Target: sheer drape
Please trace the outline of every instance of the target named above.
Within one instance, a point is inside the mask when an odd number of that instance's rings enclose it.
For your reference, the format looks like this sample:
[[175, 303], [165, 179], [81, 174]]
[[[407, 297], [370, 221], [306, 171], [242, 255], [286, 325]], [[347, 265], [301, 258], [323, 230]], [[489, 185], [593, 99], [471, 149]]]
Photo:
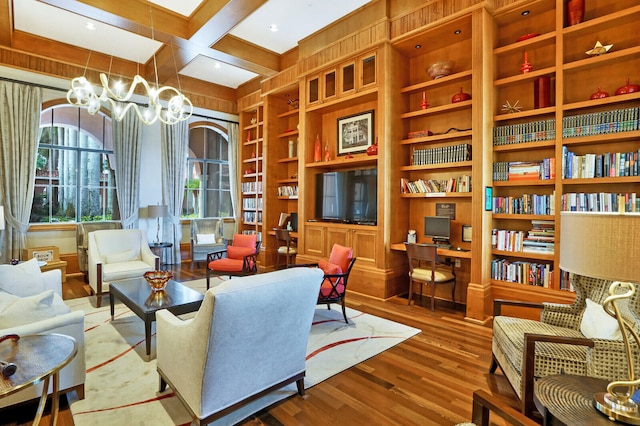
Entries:
[[184, 195], [184, 181], [186, 174], [186, 161], [188, 150], [188, 142], [189, 130], [187, 121], [182, 121], [172, 125], [161, 124], [161, 158], [162, 180], [163, 204], [168, 205], [168, 213], [163, 222], [163, 241], [173, 244], [170, 257], [163, 260], [167, 263], [172, 264], [181, 264], [180, 243], [182, 234], [180, 220]]
[[139, 189], [140, 185], [140, 157], [142, 138], [142, 123], [131, 108], [126, 114], [122, 121], [112, 120], [113, 137], [115, 162], [115, 172], [119, 208], [123, 229], [138, 228]]
[[229, 122], [227, 125], [229, 148], [228, 150], [229, 154], [230, 180], [230, 187], [232, 206], [235, 218], [235, 224], [234, 233], [237, 232], [240, 220], [238, 216], [240, 201], [240, 194], [238, 187], [241, 177], [240, 173], [241, 173], [240, 167], [238, 167], [239, 135], [238, 136], [239, 128], [239, 124]]
[[34, 191], [36, 160], [40, 130], [40, 118], [42, 99], [42, 90], [37, 87], [10, 82], [0, 81], [0, 205], [3, 205], [6, 224], [4, 231], [0, 231], [2, 248], [0, 261], [4, 262], [13, 258], [19, 259], [23, 248], [26, 244], [26, 234], [28, 229]]

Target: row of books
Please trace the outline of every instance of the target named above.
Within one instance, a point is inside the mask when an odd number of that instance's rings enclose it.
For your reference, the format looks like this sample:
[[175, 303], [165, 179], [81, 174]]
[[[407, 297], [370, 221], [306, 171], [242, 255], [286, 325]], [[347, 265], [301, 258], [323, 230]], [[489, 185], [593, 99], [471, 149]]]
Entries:
[[243, 221], [246, 223], [261, 223], [262, 221], [262, 212], [248, 212], [246, 211], [242, 213]]
[[560, 290], [566, 291], [575, 292], [575, 288], [572, 283], [570, 279], [570, 273], [566, 271], [562, 270], [560, 270]]
[[551, 215], [555, 214], [555, 190], [551, 195], [543, 194], [523, 194], [519, 197], [505, 196], [507, 197], [493, 197], [492, 202], [492, 212], [498, 214], [523, 214], [546, 215]]
[[466, 161], [471, 161], [471, 144], [458, 144], [439, 147], [419, 149], [414, 149], [412, 156], [412, 165], [423, 165], [447, 163]]
[[566, 179], [609, 177], [632, 176], [640, 176], [640, 166], [638, 162], [638, 158], [640, 154], [640, 148], [639, 151], [596, 154], [590, 153], [582, 155], [577, 155], [565, 146], [562, 147], [562, 176]]
[[635, 193], [566, 193], [561, 196], [561, 211], [604, 212], [640, 212], [640, 197]]
[[522, 261], [513, 261], [502, 258], [498, 258], [491, 261], [491, 275], [492, 279], [548, 288], [553, 279], [553, 274], [552, 265], [548, 263], [541, 263]]
[[631, 107], [628, 108], [582, 114], [564, 117], [562, 135], [565, 138], [622, 132], [640, 130], [640, 107]]
[[403, 178], [401, 178], [401, 193], [429, 193], [452, 192], [471, 192], [471, 177], [467, 175], [462, 175], [462, 176], [439, 180], [431, 179], [420, 179], [413, 181]]
[[261, 232], [253, 230], [242, 230], [242, 234], [247, 235], [257, 235], [257, 241], [262, 241], [262, 237], [261, 239], [262, 234]]
[[296, 185], [292, 186], [288, 185], [278, 186], [278, 196], [283, 197], [298, 197], [298, 186]]
[[544, 253], [553, 254], [554, 250], [555, 236], [554, 221], [532, 220], [532, 228], [527, 232], [520, 230], [492, 229], [492, 246], [498, 250], [516, 252], [521, 252]]
[[262, 191], [263, 186], [262, 185], [262, 181], [254, 181], [250, 182], [242, 182], [241, 187], [242, 192], [245, 193], [261, 193]]
[[555, 178], [555, 158], [546, 158], [540, 161], [493, 162], [493, 181], [526, 181], [549, 180]]
[[251, 210], [262, 209], [263, 207], [263, 201], [261, 197], [257, 198], [243, 198], [242, 202], [243, 208], [243, 209], [247, 210]]
[[543, 141], [554, 140], [556, 133], [556, 126], [555, 119], [548, 119], [531, 122], [514, 124], [494, 127], [493, 134], [493, 146]]

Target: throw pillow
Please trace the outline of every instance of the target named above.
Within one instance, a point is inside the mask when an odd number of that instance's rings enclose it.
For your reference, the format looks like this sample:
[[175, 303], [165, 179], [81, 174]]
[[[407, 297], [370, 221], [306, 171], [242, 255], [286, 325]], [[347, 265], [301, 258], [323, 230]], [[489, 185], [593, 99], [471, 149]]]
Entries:
[[216, 240], [214, 232], [210, 234], [196, 234], [196, 240], [197, 244], [216, 244]]
[[353, 256], [353, 252], [352, 248], [342, 246], [338, 244], [334, 244], [330, 253], [329, 262], [335, 264], [339, 265], [343, 271], [347, 271], [351, 260]]
[[318, 263], [318, 267], [326, 274], [328, 275], [339, 274], [343, 273], [343, 272], [342, 268], [338, 265], [324, 260], [320, 260]]
[[580, 330], [585, 337], [593, 339], [622, 340], [622, 335], [617, 320], [606, 313], [603, 307], [595, 302], [587, 298], [586, 301], [586, 307], [581, 321]]
[[136, 258], [136, 252], [131, 249], [125, 251], [111, 254], [105, 256], [105, 263], [109, 264], [114, 263], [119, 263], [131, 261]]
[[2, 312], [0, 312], [0, 328], [4, 328], [13, 327], [55, 317], [72, 311], [53, 290], [49, 290], [36, 295], [21, 298], [16, 297], [14, 301], [7, 304]]
[[20, 297], [32, 296], [43, 292], [45, 288], [40, 268], [37, 259], [33, 258], [29, 260], [15, 265], [0, 265], [0, 290]]

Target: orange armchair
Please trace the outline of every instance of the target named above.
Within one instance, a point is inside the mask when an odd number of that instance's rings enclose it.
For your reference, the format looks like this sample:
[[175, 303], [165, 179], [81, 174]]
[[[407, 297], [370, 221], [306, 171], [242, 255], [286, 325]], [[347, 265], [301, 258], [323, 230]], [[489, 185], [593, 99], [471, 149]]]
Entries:
[[257, 238], [256, 234], [249, 235], [241, 234], [235, 234], [231, 243], [225, 250], [215, 252], [207, 254], [207, 269], [206, 274], [207, 290], [210, 286], [210, 276], [240, 276], [251, 275], [257, 273], [257, 258], [261, 243]]

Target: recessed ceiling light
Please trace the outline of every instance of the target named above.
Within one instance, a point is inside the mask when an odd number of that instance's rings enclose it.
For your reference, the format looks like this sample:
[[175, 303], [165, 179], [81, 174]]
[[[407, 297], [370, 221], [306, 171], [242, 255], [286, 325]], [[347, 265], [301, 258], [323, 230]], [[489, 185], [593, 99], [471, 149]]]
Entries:
[[214, 65], [214, 68], [219, 69], [221, 68], [221, 64], [218, 62], [217, 61]]
[[525, 10], [521, 13], [522, 16], [526, 16], [531, 13], [530, 12], [529, 10]]
[[459, 29], [458, 29], [454, 31], [454, 34], [457, 35], [461, 34], [462, 31]]
[[277, 24], [271, 24], [269, 28], [271, 32], [277, 32], [279, 29]]
[[85, 26], [87, 29], [91, 30], [95, 30], [96, 28], [95, 24], [92, 22], [87, 22]]
[[416, 44], [415, 47], [417, 49], [419, 49], [423, 46], [420, 44]]

